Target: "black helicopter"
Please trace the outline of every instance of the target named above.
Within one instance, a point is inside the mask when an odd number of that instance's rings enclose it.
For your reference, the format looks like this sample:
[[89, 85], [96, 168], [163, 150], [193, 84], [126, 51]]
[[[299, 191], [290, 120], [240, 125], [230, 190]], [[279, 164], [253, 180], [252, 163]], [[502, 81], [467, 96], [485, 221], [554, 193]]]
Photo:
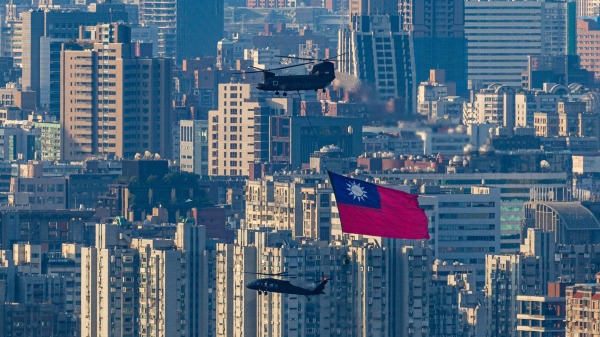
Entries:
[[[304, 288], [293, 285], [290, 281], [274, 278], [262, 278], [254, 280], [246, 284], [246, 288], [253, 290], [257, 290], [259, 295], [266, 295], [270, 292], [286, 294], [293, 294], [306, 296], [307, 299], [310, 300], [308, 296], [311, 296], [325, 294], [323, 290], [325, 286], [330, 279], [323, 277], [318, 285], [313, 289]], [[286, 274], [284, 273], [272, 274], [266, 273], [253, 273], [251, 274], [277, 276], [282, 276]]]
[[[257, 84], [256, 88], [263, 91], [274, 91], [277, 96], [281, 91], [285, 97], [288, 91], [313, 90], [317, 91], [320, 89], [324, 90], [335, 78], [335, 68], [334, 63], [330, 61], [342, 55], [338, 55], [334, 57], [325, 59], [317, 59], [288, 56], [275, 56], [277, 57], [304, 60], [310, 61], [298, 64], [265, 70], [256, 68], [258, 70], [245, 72], [246, 73], [254, 73], [263, 72], [264, 79], [262, 83]], [[310, 64], [319, 61], [313, 67], [308, 75], [275, 75], [274, 71]]]

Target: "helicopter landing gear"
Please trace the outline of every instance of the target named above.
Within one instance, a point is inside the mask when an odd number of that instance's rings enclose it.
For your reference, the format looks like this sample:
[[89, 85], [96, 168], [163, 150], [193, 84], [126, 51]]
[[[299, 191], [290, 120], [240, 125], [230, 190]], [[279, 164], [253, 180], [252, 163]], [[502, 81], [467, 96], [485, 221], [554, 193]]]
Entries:
[[279, 91], [275, 91], [275, 95], [279, 95]]
[[283, 95], [284, 97], [287, 96], [287, 92], [283, 92]]
[[262, 295], [262, 291], [259, 290], [258, 293], [258, 295]]

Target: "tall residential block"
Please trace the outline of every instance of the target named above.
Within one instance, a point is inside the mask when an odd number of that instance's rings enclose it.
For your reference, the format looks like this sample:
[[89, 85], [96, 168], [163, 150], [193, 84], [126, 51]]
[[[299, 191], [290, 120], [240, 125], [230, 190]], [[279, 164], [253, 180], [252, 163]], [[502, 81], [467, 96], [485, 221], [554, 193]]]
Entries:
[[575, 15], [573, 2], [535, 1], [508, 1], [492, 0], [488, 1], [468, 0], [465, 3], [465, 34], [467, 41], [468, 81], [482, 84], [499, 83], [511, 86], [521, 86], [521, 73], [527, 66], [527, 55], [571, 55], [575, 53]]
[[1, 25], [0, 48], [0, 56], [13, 58], [13, 63], [15, 67], [22, 67], [22, 33], [23, 23], [22, 18], [20, 15], [20, 6], [13, 4], [6, 4], [4, 15]]
[[158, 55], [162, 57], [171, 57], [180, 60], [216, 55], [218, 41], [222, 39], [224, 31], [224, 2], [220, 0], [207, 0], [203, 1], [189, 0], [139, 0], [139, 9], [140, 23], [156, 27], [158, 31], [158, 41], [154, 42], [158, 44]]
[[349, 15], [398, 15], [399, 11], [399, 2], [396, 0], [350, 0], [348, 6]]
[[600, 79], [600, 53], [597, 46], [600, 42], [600, 28], [597, 21], [590, 19], [577, 19], [577, 53], [580, 57], [581, 67], [593, 72], [596, 80]]
[[400, 5], [400, 10], [403, 23], [403, 29], [412, 33], [415, 64], [416, 83], [424, 82], [429, 80], [429, 70], [434, 69], [441, 69], [445, 71], [447, 81], [455, 84], [458, 93], [465, 93], [467, 88], [467, 71], [466, 42], [464, 28], [464, 0], [401, 0]]
[[420, 195], [420, 205], [425, 208], [428, 216], [431, 236], [430, 244], [433, 250], [433, 258], [445, 261], [455, 261], [470, 265], [475, 271], [473, 278], [477, 289], [482, 289], [485, 284], [485, 254], [493, 254], [501, 251], [501, 233], [506, 233], [501, 230], [500, 220], [501, 208], [500, 189], [483, 186], [472, 186], [469, 193], [461, 193], [459, 189], [440, 188], [436, 186], [423, 186]]
[[565, 297], [566, 283], [553, 283], [548, 284], [548, 293], [542, 296], [517, 296], [518, 308], [518, 312], [517, 316], [518, 324], [516, 328], [517, 332], [517, 337], [528, 337], [533, 336], [546, 337], [557, 336], [561, 337], [565, 335], [566, 298]]
[[413, 47], [410, 34], [401, 30], [399, 16], [385, 15], [352, 15], [350, 26], [339, 30], [338, 48], [339, 60], [338, 68], [340, 72], [358, 77], [364, 85], [370, 86], [373, 91], [375, 100], [386, 102], [392, 99], [399, 98], [403, 99], [402, 109], [404, 113], [416, 112], [416, 89]]
[[599, 332], [597, 320], [598, 320], [598, 309], [600, 306], [600, 284], [597, 277], [596, 283], [584, 284], [577, 284], [567, 287], [566, 294], [566, 337], [589, 336], [597, 336]]
[[302, 237], [329, 241], [331, 233], [331, 187], [325, 183], [327, 177], [314, 175], [294, 175], [292, 176], [267, 176], [263, 179], [248, 180], [246, 184], [246, 218], [244, 224], [244, 228], [256, 230], [267, 227], [279, 230], [290, 230], [293, 237]]
[[81, 257], [81, 335], [87, 337], [123, 337], [146, 336], [159, 337], [182, 336], [207, 336], [207, 275], [205, 255], [206, 236], [203, 226], [196, 226], [192, 220], [185, 220], [177, 224], [174, 239], [139, 237], [139, 233], [134, 234], [131, 226], [121, 219], [117, 219], [114, 224], [99, 224], [96, 228], [96, 242], [94, 246], [82, 248]]
[[128, 42], [128, 27], [121, 25], [98, 25], [99, 32], [114, 34], [114, 39], [102, 41], [89, 41], [85, 43], [65, 43], [61, 55], [61, 127], [63, 131], [61, 135], [61, 154], [63, 160], [80, 160], [90, 155], [105, 155], [123, 158], [133, 158], [135, 154], [144, 152], [159, 153], [162, 158], [170, 158], [171, 152], [170, 114], [171, 110], [171, 60], [159, 58], [136, 58], [131, 55], [131, 46]]
[[250, 84], [235, 83], [219, 84], [219, 109], [209, 111], [209, 146], [208, 153], [209, 161], [208, 165], [209, 175], [231, 176], [242, 175], [248, 175], [250, 164], [257, 162], [264, 162], [269, 160], [269, 117], [273, 115], [292, 115], [297, 101], [291, 98], [260, 98], [261, 94], [256, 92]]
[[[579, 245], [555, 244], [553, 231], [529, 228], [519, 254], [501, 255], [486, 255], [486, 273], [485, 302], [488, 314], [487, 330], [489, 336], [530, 336], [527, 331], [536, 330], [554, 336], [564, 328], [561, 317], [565, 313], [548, 311], [544, 317], [533, 314], [540, 307], [559, 309], [561, 299], [549, 298], [556, 295], [556, 282], [567, 283], [586, 283], [596, 279], [597, 267], [600, 263], [599, 245]], [[526, 307], [528, 302], [532, 307]]]
[[[344, 242], [328, 242], [309, 239], [293, 240], [287, 231], [275, 231], [270, 233], [241, 230], [238, 244], [219, 244], [217, 248], [217, 336], [328, 336], [332, 335], [379, 336], [394, 336], [389, 333], [387, 309], [389, 287], [384, 285], [387, 279], [386, 254], [382, 247], [362, 241]], [[242, 286], [259, 277], [251, 273], [260, 272], [274, 273], [288, 271], [288, 279], [292, 284], [312, 290], [323, 275], [330, 278], [324, 290], [326, 295], [310, 296], [310, 301], [300, 295], [275, 293], [259, 294]]]
[[415, 241], [403, 242], [399, 240], [382, 239], [382, 245], [385, 249], [385, 278], [387, 294], [386, 303], [386, 314], [389, 324], [386, 332], [388, 336], [430, 336], [429, 326], [430, 322], [431, 306], [430, 300], [432, 267], [433, 262], [431, 248], [427, 247], [423, 241]]
[[42, 50], [42, 38], [47, 38], [68, 40], [79, 38], [79, 25], [95, 25], [101, 23], [108, 23], [120, 21], [127, 21], [128, 17], [126, 12], [86, 12], [54, 10], [33, 10], [22, 13], [22, 85], [24, 89], [36, 92], [39, 104], [41, 85], [44, 85], [40, 76], [41, 72], [41, 66], [43, 62], [48, 62], [50, 55], [48, 49]]
[[122, 233], [117, 225], [107, 224], [100, 224], [96, 230], [96, 247], [82, 247], [81, 252], [81, 336], [85, 337], [114, 336], [133, 337], [139, 334], [137, 323], [137, 311], [139, 304], [139, 298], [135, 289], [138, 283], [138, 276], [135, 271], [139, 263], [139, 257], [136, 251], [130, 248], [126, 237]]
[[354, 117], [328, 116], [270, 116], [269, 150], [269, 162], [284, 165], [293, 170], [301, 169], [310, 164], [312, 156], [323, 149], [337, 151], [343, 157], [358, 157], [364, 150], [362, 139], [362, 128], [363, 122], [360, 118]]
[[180, 120], [180, 145], [179, 149], [180, 155], [180, 159], [179, 159], [181, 171], [194, 173], [200, 175], [208, 175], [208, 147], [209, 143], [208, 126], [208, 121], [204, 120]]
[[600, 16], [600, 0], [576, 0], [577, 17], [595, 17]]

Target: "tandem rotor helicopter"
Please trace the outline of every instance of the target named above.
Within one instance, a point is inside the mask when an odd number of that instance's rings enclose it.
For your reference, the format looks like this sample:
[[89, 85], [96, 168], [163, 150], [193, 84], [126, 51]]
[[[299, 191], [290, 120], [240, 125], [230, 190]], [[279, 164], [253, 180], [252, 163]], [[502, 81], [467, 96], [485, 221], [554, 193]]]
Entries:
[[[345, 54], [341, 54], [334, 57], [323, 59], [319, 59], [288, 56], [276, 56], [276, 57], [309, 61], [293, 65], [269, 69], [261, 69], [254, 67], [257, 70], [242, 72], [247, 74], [263, 72], [263, 82], [257, 84], [256, 88], [263, 91], [274, 91], [277, 96], [281, 91], [283, 96], [287, 96], [287, 91], [313, 90], [318, 91], [319, 89], [324, 90], [335, 78], [335, 68], [334, 63], [330, 61]], [[274, 71], [312, 64], [316, 62], [320, 62], [313, 66], [308, 75], [275, 75]]]
[[[259, 295], [266, 295], [270, 292], [286, 294], [292, 294], [305, 296], [310, 301], [309, 295], [310, 296], [325, 294], [323, 291], [325, 286], [330, 279], [326, 278], [322, 274], [322, 279], [318, 285], [313, 289], [302, 288], [294, 285], [289, 281], [271, 277], [257, 279], [246, 284], [246, 288], [253, 290], [257, 290]], [[288, 274], [284, 272], [282, 273], [250, 273], [250, 274], [270, 276], [283, 276]]]

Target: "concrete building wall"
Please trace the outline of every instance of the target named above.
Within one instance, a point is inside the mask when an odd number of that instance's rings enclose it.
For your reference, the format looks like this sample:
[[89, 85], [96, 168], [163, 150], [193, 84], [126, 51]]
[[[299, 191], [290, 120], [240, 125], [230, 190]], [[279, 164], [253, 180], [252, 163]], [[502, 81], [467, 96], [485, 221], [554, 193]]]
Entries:
[[[527, 55], [553, 54], [562, 55], [567, 49], [566, 45], [557, 43], [552, 44], [553, 40], [566, 40], [566, 4], [556, 5], [548, 5], [548, 11], [553, 10], [558, 11], [553, 14], [557, 18], [551, 19], [546, 17], [546, 6], [544, 1], [485, 1], [467, 0], [465, 4], [465, 36], [467, 40], [468, 80], [485, 84], [498, 83], [510, 86], [521, 86], [521, 72], [527, 67]], [[563, 24], [558, 25], [555, 20]]]
[[[171, 109], [170, 92], [171, 61], [164, 59], [137, 59], [130, 57], [130, 44], [114, 43], [94, 43], [94, 50], [64, 50], [62, 54], [61, 125], [64, 132], [62, 136], [62, 155], [65, 160], [80, 160], [89, 155], [99, 154], [110, 155], [122, 158], [133, 158], [135, 154], [144, 152], [159, 153], [162, 158], [170, 158], [171, 152], [170, 113]], [[99, 57], [103, 62], [98, 62]]]
[[251, 84], [234, 84], [219, 84], [219, 109], [209, 111], [209, 133], [210, 137], [209, 156], [209, 175], [235, 176], [249, 174], [249, 163], [254, 162], [254, 143], [251, 141], [254, 133], [254, 108], [258, 108], [258, 102], [248, 102], [251, 97]]
[[208, 175], [208, 164], [209, 162], [208, 155], [209, 142], [208, 121], [193, 120], [182, 120], [180, 123], [180, 165], [181, 171], [188, 172], [200, 175]]
[[450, 192], [445, 194], [422, 194], [421, 199], [424, 205], [431, 205], [432, 210], [427, 211], [428, 217], [435, 220], [431, 225], [433, 254], [434, 258], [452, 262], [456, 261], [473, 266], [476, 272], [475, 278], [478, 289], [482, 289], [485, 283], [485, 254], [494, 254], [501, 251], [500, 201], [500, 189], [473, 185], [470, 195]]
[[[600, 42], [600, 29], [596, 21], [589, 19], [577, 19], [577, 54], [580, 58], [580, 64], [583, 69], [593, 72], [596, 80], [600, 79], [600, 52], [597, 47]], [[598, 11], [600, 3], [599, 1], [594, 7], [596, 11]]]
[[600, 16], [600, 0], [576, 0], [576, 6], [577, 10], [576, 12], [578, 17], [587, 17]]
[[577, 284], [567, 288], [566, 295], [566, 337], [574, 337], [583, 335], [598, 336], [597, 312], [600, 307], [600, 297], [598, 294], [600, 287], [598, 284]]

